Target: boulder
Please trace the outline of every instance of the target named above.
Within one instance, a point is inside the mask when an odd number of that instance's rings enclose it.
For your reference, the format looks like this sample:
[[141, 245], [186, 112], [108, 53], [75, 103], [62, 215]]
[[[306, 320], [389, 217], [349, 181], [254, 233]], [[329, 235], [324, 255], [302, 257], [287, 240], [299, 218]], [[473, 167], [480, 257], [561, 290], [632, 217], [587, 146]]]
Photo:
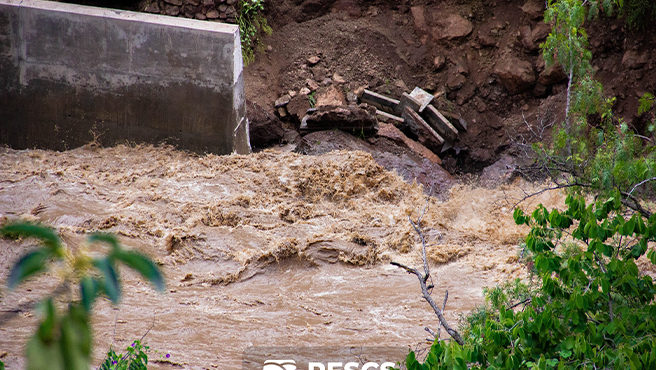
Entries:
[[301, 118], [304, 117], [308, 109], [312, 108], [309, 101], [308, 95], [304, 94], [298, 94], [290, 100], [286, 107], [287, 111], [293, 120], [300, 122]]
[[544, 6], [544, 2], [539, 0], [527, 0], [521, 8], [523, 12], [524, 12], [532, 18], [535, 19], [541, 18], [545, 9]]
[[557, 83], [564, 81], [568, 78], [562, 68], [560, 64], [554, 64], [545, 68], [539, 75], [538, 79], [538, 83], [546, 86], [550, 86]]
[[507, 89], [510, 94], [516, 94], [530, 89], [535, 85], [536, 79], [535, 73], [531, 63], [512, 56], [508, 56], [496, 62], [494, 72], [497, 76], [498, 81]]
[[247, 117], [249, 121], [249, 133], [251, 146], [255, 148], [265, 148], [269, 146], [282, 143], [287, 130], [284, 129], [283, 124], [274, 114], [270, 113], [254, 102], [247, 101]]
[[473, 31], [473, 26], [470, 21], [457, 14], [448, 14], [440, 17], [435, 23], [435, 27], [432, 27], [431, 32], [432, 36], [438, 41], [447, 39], [448, 40], [467, 36]]
[[632, 69], [636, 69], [641, 68], [645, 66], [649, 60], [650, 56], [649, 50], [639, 50], [641, 51], [633, 50], [627, 50], [623, 56], [622, 61], [622, 65], [627, 68]]
[[479, 178], [479, 184], [484, 187], [489, 188], [493, 188], [503, 184], [510, 183], [517, 175], [516, 169], [517, 167], [517, 159], [508, 155], [503, 155], [497, 162], [485, 168]]
[[346, 105], [346, 101], [343, 92], [338, 88], [333, 85], [326, 88], [322, 88], [317, 91], [316, 96], [316, 100], [315, 107], [328, 106], [337, 106]]
[[393, 124], [381, 123], [379, 125], [379, 130], [377, 134], [380, 137], [384, 137], [396, 143], [405, 147], [421, 157], [425, 158], [434, 163], [442, 164], [441, 160], [437, 155], [427, 148], [419, 143], [409, 138], [395, 126]]
[[378, 131], [378, 122], [376, 118], [376, 108], [364, 105], [362, 107], [356, 106], [322, 106], [308, 110], [307, 114], [303, 118], [300, 127], [301, 131], [318, 131], [330, 129], [338, 129], [346, 131], [350, 133], [367, 135], [372, 134]]
[[422, 31], [422, 32], [427, 30], [427, 25], [425, 13], [425, 8], [422, 4], [418, 6], [414, 6], [410, 8], [412, 16], [413, 16], [415, 28], [418, 30], [416, 31]]

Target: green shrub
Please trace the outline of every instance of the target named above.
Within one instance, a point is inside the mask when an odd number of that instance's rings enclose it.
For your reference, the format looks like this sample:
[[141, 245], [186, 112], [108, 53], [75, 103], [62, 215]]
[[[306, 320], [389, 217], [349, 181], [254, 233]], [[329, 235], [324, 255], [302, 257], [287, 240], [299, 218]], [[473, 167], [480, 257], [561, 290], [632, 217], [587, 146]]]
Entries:
[[239, 6], [237, 20], [240, 30], [242, 53], [245, 66], [254, 61], [256, 51], [261, 45], [261, 34], [263, 33], [268, 35], [272, 33], [272, 29], [267, 23], [266, 19], [263, 14], [264, 6], [264, 0], [239, 0]]

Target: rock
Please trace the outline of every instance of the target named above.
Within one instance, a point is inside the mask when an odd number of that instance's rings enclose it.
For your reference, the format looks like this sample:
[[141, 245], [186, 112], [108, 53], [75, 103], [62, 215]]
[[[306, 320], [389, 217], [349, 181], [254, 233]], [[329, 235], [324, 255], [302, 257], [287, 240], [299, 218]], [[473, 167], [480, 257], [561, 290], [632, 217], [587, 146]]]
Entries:
[[461, 57], [457, 56], [459, 57], [450, 58], [451, 62], [456, 66], [456, 72], [463, 75], [467, 76], [469, 73], [469, 68], [466, 60]]
[[312, 56], [307, 59], [307, 61], [308, 65], [313, 66], [319, 63], [322, 60], [317, 56]]
[[172, 16], [176, 16], [179, 15], [180, 11], [180, 8], [176, 6], [168, 5], [166, 5], [165, 8], [165, 14]]
[[459, 74], [455, 74], [455, 75], [450, 76], [447, 81], [447, 87], [452, 91], [460, 89], [465, 83], [466, 79], [463, 75]]
[[228, 6], [224, 4], [221, 4], [218, 8], [219, 12], [224, 13], [227, 11]]
[[512, 56], [508, 56], [497, 62], [494, 71], [499, 82], [507, 89], [510, 94], [516, 94], [531, 88], [534, 86], [536, 79], [532, 64], [530, 62], [522, 60]]
[[425, 158], [434, 163], [442, 164], [441, 159], [434, 153], [422, 145], [415, 141], [410, 139], [392, 124], [380, 123], [379, 126], [379, 130], [377, 134], [380, 137], [384, 137], [393, 141], [396, 143], [404, 146], [419, 156]]
[[333, 84], [333, 80], [330, 78], [326, 78], [322, 81], [322, 85], [327, 86]]
[[347, 91], [346, 97], [347, 103], [350, 105], [356, 105], [358, 97], [357, 96], [354, 92], [349, 91], [348, 93]]
[[548, 87], [538, 82], [533, 90], [533, 95], [536, 97], [546, 97], [548, 94]]
[[424, 32], [427, 30], [427, 26], [425, 12], [425, 7], [420, 5], [421, 6], [414, 6], [410, 8], [414, 21], [414, 24], [417, 30], [420, 31]]
[[287, 94], [286, 94], [284, 95], [283, 95], [276, 100], [274, 104], [276, 108], [283, 107], [287, 105], [290, 101], [291, 100], [291, 96]]
[[226, 10], [226, 14], [229, 15], [235, 14], [236, 12], [236, 8], [234, 6], [230, 5]]
[[309, 79], [307, 79], [306, 82], [307, 85], [310, 90], [310, 91], [314, 91], [318, 89], [319, 87], [318, 83], [316, 81]]
[[479, 113], [483, 113], [487, 109], [487, 105], [485, 103], [480, 97], [476, 96], [475, 98], [474, 96], [473, 102], [474, 106], [475, 106]]
[[153, 2], [146, 7], [144, 11], [149, 13], [153, 13], [157, 14], [160, 13], [161, 10], [157, 2]]
[[487, 188], [493, 188], [503, 184], [508, 184], [518, 175], [515, 171], [517, 167], [517, 159], [508, 155], [503, 155], [498, 161], [484, 169], [479, 179], [479, 184]]
[[279, 117], [283, 118], [287, 116], [288, 115], [287, 111], [285, 107], [278, 107], [277, 110]]
[[181, 6], [182, 4], [182, 0], [164, 0], [166, 3], [177, 6]]
[[420, 156], [393, 140], [383, 137], [372, 137], [367, 142], [347, 133], [336, 130], [312, 132], [304, 137], [297, 146], [296, 152], [308, 155], [321, 155], [336, 150], [364, 151], [369, 153], [379, 165], [390, 171], [395, 171], [409, 183], [416, 182], [423, 185], [424, 192], [428, 193], [432, 187], [435, 194], [445, 194], [455, 183], [451, 175], [438, 164]]
[[531, 41], [539, 47], [540, 42], [546, 39], [551, 32], [552, 28], [550, 25], [546, 24], [542, 21], [539, 21], [531, 31]]
[[236, 4], [237, 0], [226, 0], [226, 2], [228, 5], [232, 5]]
[[435, 70], [439, 70], [444, 66], [446, 62], [446, 58], [444, 56], [440, 55], [439, 55], [435, 57], [433, 61], [433, 66]]
[[327, 73], [325, 68], [321, 66], [316, 66], [312, 68], [312, 73], [316, 81], [321, 81], [327, 77]]
[[346, 103], [344, 95], [341, 90], [334, 86], [331, 86], [326, 89], [317, 92], [316, 101], [315, 107], [328, 106], [336, 106], [345, 105]]
[[193, 16], [197, 19], [200, 20], [205, 20], [207, 19], [205, 15], [201, 13], [197, 13]]
[[495, 37], [488, 31], [483, 30], [479, 30], [478, 35], [478, 39], [480, 44], [484, 46], [496, 46], [497, 41]]
[[532, 51], [537, 49], [540, 47], [536, 47], [532, 40], [532, 35], [530, 26], [526, 25], [528, 26], [521, 27], [520, 32], [520, 39], [523, 46], [527, 49]]
[[469, 35], [473, 29], [472, 23], [468, 20], [456, 14], [450, 14], [439, 18], [436, 23], [436, 26], [431, 29], [432, 36], [438, 41], [446, 39], [448, 40], [463, 37]]
[[557, 83], [561, 82], [567, 79], [567, 76], [560, 65], [561, 64], [554, 64], [549, 67], [545, 68], [545, 70], [540, 73], [538, 79], [538, 83], [546, 86], [550, 86]]
[[320, 131], [330, 129], [337, 129], [356, 134], [372, 134], [378, 132], [378, 122], [376, 118], [376, 108], [364, 105], [364, 107], [352, 106], [335, 106], [325, 105], [314, 109], [310, 109], [303, 118], [300, 127], [301, 131]]
[[281, 141], [286, 131], [283, 127], [283, 123], [274, 115], [270, 113], [255, 103], [247, 100], [247, 117], [249, 121], [249, 133], [251, 146], [258, 148], [264, 148], [274, 144], [279, 144]]
[[214, 0], [204, 0], [202, 1], [203, 5], [208, 6], [213, 6], [214, 4]]
[[217, 10], [213, 9], [211, 10], [210, 10], [206, 13], [206, 17], [209, 19], [215, 19], [219, 18], [219, 13]]
[[405, 82], [401, 79], [398, 79], [394, 81], [394, 86], [395, 86], [404, 91], [408, 91], [409, 89]]
[[311, 92], [309, 88], [305, 87], [304, 87], [300, 89], [299, 92], [300, 95], [309, 95]]
[[308, 109], [312, 108], [311, 107], [307, 94], [299, 94], [291, 99], [289, 103], [288, 103], [286, 107], [287, 111], [292, 119], [298, 122], [304, 117]]
[[527, 0], [521, 8], [521, 10], [530, 16], [531, 18], [536, 19], [543, 17], [544, 7], [544, 2], [537, 0]]
[[336, 73], [334, 73], [332, 77], [332, 79], [335, 83], [342, 84], [346, 83], [346, 80], [340, 75]]
[[639, 51], [633, 50], [629, 50], [625, 52], [625, 53], [622, 59], [622, 65], [627, 68], [632, 69], [636, 69], [641, 68], [645, 66], [649, 60], [650, 55], [649, 50], [643, 50]]

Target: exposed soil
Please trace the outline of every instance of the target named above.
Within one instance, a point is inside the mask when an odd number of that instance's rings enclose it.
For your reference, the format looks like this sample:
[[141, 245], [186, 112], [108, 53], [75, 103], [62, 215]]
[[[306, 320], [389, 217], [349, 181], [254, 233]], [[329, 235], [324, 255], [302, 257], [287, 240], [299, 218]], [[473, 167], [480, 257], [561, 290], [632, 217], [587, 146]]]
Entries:
[[[546, 69], [539, 48], [549, 29], [542, 21], [543, 0], [499, 0], [495, 2], [451, 0], [440, 1], [408, 0], [395, 2], [354, 0], [285, 0], [266, 3], [266, 9], [273, 34], [264, 39], [264, 50], [245, 71], [247, 98], [274, 113], [273, 103], [280, 95], [306, 87], [309, 79], [321, 85], [325, 79], [340, 75], [346, 82], [337, 85], [346, 93], [364, 87], [396, 98], [417, 86], [433, 93], [445, 92], [439, 103], [441, 109], [459, 113], [467, 120], [469, 129], [449, 152], [441, 154], [445, 168], [451, 172], [477, 173], [500, 158], [505, 153], [513, 154], [512, 143], [521, 136], [527, 137], [529, 133], [524, 118], [532, 127], [556, 119], [563, 113], [566, 81], [556, 75], [537, 76]], [[656, 43], [651, 32], [629, 32], [621, 20], [602, 18], [587, 24], [594, 66], [607, 94], [617, 97], [616, 112], [640, 131], [644, 130], [645, 118], [637, 117], [638, 97], [656, 88], [656, 73], [650, 53]], [[514, 72], [523, 61], [534, 81], [510, 89], [499, 75], [506, 69]], [[440, 29], [440, 21], [452, 15], [462, 24], [449, 24], [446, 29]], [[319, 56], [320, 62], [313, 66], [307, 62], [310, 56]], [[451, 38], [460, 29], [465, 36]]]

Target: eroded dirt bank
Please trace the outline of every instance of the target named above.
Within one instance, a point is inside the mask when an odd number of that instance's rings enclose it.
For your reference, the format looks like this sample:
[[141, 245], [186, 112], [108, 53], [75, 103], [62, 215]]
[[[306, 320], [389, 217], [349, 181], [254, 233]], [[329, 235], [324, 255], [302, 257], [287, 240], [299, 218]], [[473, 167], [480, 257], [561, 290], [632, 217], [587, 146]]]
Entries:
[[[117, 233], [125, 245], [141, 250], [161, 262], [167, 278], [168, 294], [158, 295], [132, 274], [125, 274], [124, 300], [117, 309], [102, 301], [97, 305], [94, 319], [97, 362], [111, 343], [122, 348], [154, 326], [146, 338], [150, 347], [171, 355], [171, 363], [189, 369], [215, 368], [240, 369], [242, 351], [249, 346], [268, 345], [407, 345], [419, 343], [425, 338], [424, 326], [436, 326], [436, 319], [422, 300], [416, 279], [386, 263], [392, 260], [417, 266], [419, 246], [406, 217], [416, 215], [426, 201], [421, 188], [378, 166], [366, 152], [334, 152], [317, 157], [269, 151], [247, 156], [199, 156], [167, 148], [149, 146], [100, 148], [91, 145], [67, 152], [2, 150], [0, 157], [0, 213], [3, 218], [40, 220], [56, 227], [70, 248], [79, 248], [86, 233], [99, 230]], [[519, 276], [524, 272], [517, 262], [519, 237], [526, 231], [513, 225], [509, 203], [529, 185], [518, 183], [493, 190], [462, 186], [454, 187], [446, 200], [431, 199], [424, 219], [436, 291], [450, 290], [446, 316], [452, 323], [482, 300], [481, 288], [507, 277]], [[0, 350], [9, 352], [5, 361], [10, 369], [22, 368], [23, 347], [37, 320], [31, 312], [22, 312], [0, 328]], [[55, 287], [56, 270], [11, 292], [2, 291], [0, 309], [7, 310], [42, 296]], [[34, 243], [4, 241], [0, 241], [0, 280], [5, 281], [11, 263]], [[562, 200], [562, 195], [553, 192], [531, 201], [553, 205]], [[153, 368], [171, 368], [170, 363], [156, 361]]]

